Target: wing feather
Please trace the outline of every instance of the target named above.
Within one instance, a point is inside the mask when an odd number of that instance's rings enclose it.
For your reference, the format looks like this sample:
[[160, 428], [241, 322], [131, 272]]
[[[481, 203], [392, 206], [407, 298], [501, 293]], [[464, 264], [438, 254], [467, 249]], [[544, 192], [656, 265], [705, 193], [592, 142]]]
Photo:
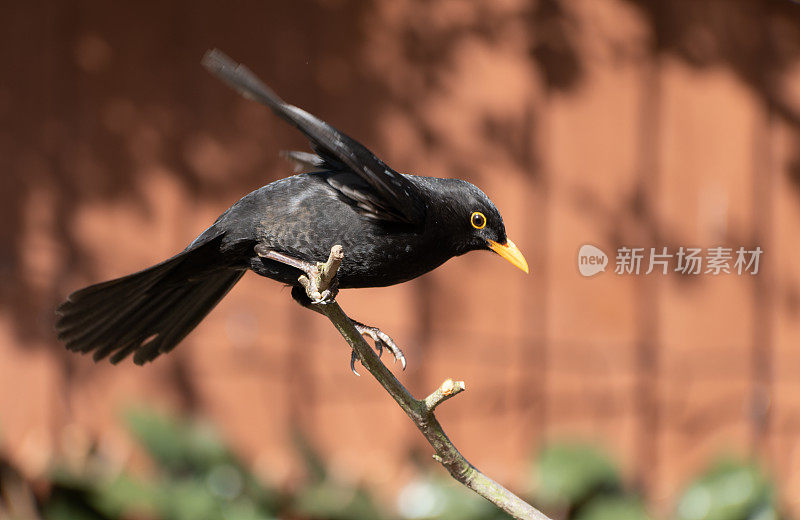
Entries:
[[420, 224], [424, 219], [424, 208], [416, 186], [403, 176], [389, 167], [364, 146], [320, 119], [297, 107], [286, 103], [246, 67], [237, 63], [219, 50], [215, 49], [206, 53], [202, 62], [207, 69], [245, 97], [259, 102], [267, 106], [280, 117], [299, 129], [311, 142], [312, 148], [323, 164], [342, 166], [361, 177], [382, 202], [379, 207], [390, 213], [386, 215], [388, 220], [396, 220], [411, 224]]

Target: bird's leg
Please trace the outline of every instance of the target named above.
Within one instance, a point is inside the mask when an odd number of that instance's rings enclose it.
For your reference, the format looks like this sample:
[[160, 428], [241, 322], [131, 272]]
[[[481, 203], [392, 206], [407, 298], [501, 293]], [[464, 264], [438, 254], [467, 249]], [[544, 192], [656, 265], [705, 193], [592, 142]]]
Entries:
[[254, 250], [259, 257], [273, 260], [298, 269], [304, 272], [306, 276], [301, 278], [300, 281], [308, 292], [312, 294], [314, 299], [309, 302], [316, 304], [333, 301], [338, 291], [338, 278], [334, 276], [331, 280], [327, 281], [327, 287], [321, 291], [318, 290], [322, 277], [328, 274], [322, 272], [323, 264], [320, 264], [299, 259], [271, 250], [264, 244], [259, 243], [254, 246]]
[[[382, 355], [384, 348], [388, 349], [394, 355], [395, 361], [400, 361], [404, 371], [406, 367], [406, 359], [401, 349], [399, 348], [391, 337], [375, 327], [368, 326], [350, 318], [350, 320], [356, 329], [360, 334], [368, 336], [373, 340], [379, 357]], [[291, 293], [294, 300], [304, 307], [319, 313], [324, 314], [313, 303], [307, 294], [304, 288], [300, 286], [293, 286]], [[360, 375], [355, 369], [355, 363], [358, 359], [357, 353], [354, 349], [351, 354], [351, 358], [350, 363], [351, 369], [356, 375]]]
[[[294, 300], [303, 306], [316, 312], [323, 314], [316, 305], [332, 302], [338, 292], [338, 279], [336, 275], [339, 266], [338, 262], [332, 267], [295, 258], [272, 250], [265, 244], [257, 244], [253, 249], [259, 257], [280, 262], [303, 271], [307, 275], [298, 279], [302, 286], [293, 286], [291, 294]], [[375, 327], [371, 327], [351, 319], [354, 326], [359, 333], [371, 337], [380, 358], [385, 348], [392, 352], [396, 361], [400, 361], [403, 369], [406, 369], [406, 359], [402, 351], [390, 336]], [[355, 374], [359, 375], [355, 368], [355, 362], [358, 357], [354, 349], [351, 354], [350, 368]], [[341, 262], [341, 249], [336, 252], [332, 251], [328, 265], [337, 257]]]

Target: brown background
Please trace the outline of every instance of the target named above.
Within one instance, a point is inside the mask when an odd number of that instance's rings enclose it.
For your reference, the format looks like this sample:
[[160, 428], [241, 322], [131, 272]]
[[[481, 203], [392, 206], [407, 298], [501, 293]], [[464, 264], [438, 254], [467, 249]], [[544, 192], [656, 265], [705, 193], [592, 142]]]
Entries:
[[[530, 453], [546, 439], [578, 436], [599, 441], [621, 459], [629, 479], [643, 483], [654, 506], [668, 508], [688, 477], [721, 452], [756, 453], [782, 484], [784, 503], [800, 512], [800, 245], [800, 6], [787, 0], [569, 0], [446, 2], [297, 1], [293, 2], [32, 2], [4, 7], [0, 20], [0, 230], [0, 424], [4, 453], [33, 477], [43, 472], [52, 456], [79, 456], [93, 440], [121, 465], [131, 461], [131, 442], [117, 420], [125, 405], [142, 402], [210, 417], [258, 469], [276, 482], [291, 482], [299, 468], [290, 443], [292, 428], [303, 428], [344, 477], [368, 481], [390, 496], [411, 473], [408, 450], [425, 448], [405, 417], [369, 377], [356, 378], [347, 371], [348, 349], [324, 319], [297, 307], [283, 287], [250, 274], [174, 353], [147, 367], [98, 365], [65, 351], [52, 338], [53, 309], [72, 289], [147, 266], [180, 250], [240, 195], [291, 172], [277, 152], [306, 146], [300, 136], [265, 110], [236, 96], [198, 66], [205, 49], [218, 46], [259, 73], [278, 93], [358, 138], [399, 171], [466, 178], [484, 188], [502, 210], [510, 235], [527, 255], [533, 273], [528, 278], [491, 254], [474, 253], [451, 261], [434, 273], [398, 287], [342, 293], [339, 300], [352, 316], [388, 330], [404, 347], [411, 364], [401, 378], [417, 396], [428, 393], [447, 376], [467, 380], [468, 392], [444, 406], [439, 414], [459, 447], [476, 465], [510, 486], [525, 482]], [[576, 250], [588, 242], [612, 254], [619, 246], [761, 246], [765, 251], [758, 276], [619, 276], [610, 271], [588, 279], [577, 274]]]

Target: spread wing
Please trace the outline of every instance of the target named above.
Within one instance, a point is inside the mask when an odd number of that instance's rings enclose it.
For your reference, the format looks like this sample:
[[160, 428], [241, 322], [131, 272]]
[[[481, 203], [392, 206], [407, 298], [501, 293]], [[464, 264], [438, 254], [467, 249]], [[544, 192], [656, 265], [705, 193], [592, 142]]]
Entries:
[[316, 157], [310, 154], [297, 156], [297, 152], [291, 152], [289, 156], [294, 159], [301, 158], [303, 163], [322, 165], [331, 169], [350, 170], [367, 184], [358, 183], [350, 186], [340, 180], [340, 184], [356, 194], [341, 193], [356, 202], [359, 198], [372, 200], [371, 210], [376, 218], [413, 224], [422, 224], [424, 217], [424, 206], [417, 187], [410, 181], [392, 169], [361, 144], [318, 118], [295, 106], [286, 103], [281, 99], [247, 68], [235, 62], [219, 50], [214, 49], [205, 54], [202, 63], [208, 70], [246, 97], [266, 105], [282, 118], [300, 130], [310, 141]]

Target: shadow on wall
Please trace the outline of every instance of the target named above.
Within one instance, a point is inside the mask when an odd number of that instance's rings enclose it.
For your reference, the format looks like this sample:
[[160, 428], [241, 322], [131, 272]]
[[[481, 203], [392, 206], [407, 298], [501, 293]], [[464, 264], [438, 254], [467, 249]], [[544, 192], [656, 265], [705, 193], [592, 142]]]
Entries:
[[800, 198], [800, 110], [800, 99], [790, 99], [790, 82], [800, 59], [800, 4], [792, 0], [768, 0], [761, 2], [726, 2], [722, 1], [696, 2], [689, 0], [668, 1], [656, 0], [624, 0], [638, 8], [647, 17], [653, 37], [654, 52], [673, 55], [696, 68], [724, 67], [730, 70], [759, 97], [764, 107], [792, 127], [795, 156], [789, 164], [783, 165], [796, 190], [796, 195]]
[[[52, 338], [52, 311], [77, 279], [98, 280], [96, 258], [86, 253], [77, 232], [80, 209], [93, 205], [132, 204], [144, 218], [154, 218], [142, 179], [155, 172], [167, 173], [193, 202], [213, 201], [223, 207], [251, 189], [287, 174], [291, 169], [272, 152], [306, 144], [269, 114], [226, 91], [199, 66], [199, 59], [209, 46], [219, 46], [255, 69], [288, 99], [338, 124], [379, 150], [374, 141], [376, 118], [391, 104], [409, 112], [428, 149], [440, 144], [419, 103], [439, 89], [455, 51], [466, 37], [497, 38], [511, 21], [487, 5], [484, 14], [463, 25], [454, 23], [433, 32], [424, 22], [424, 4], [394, 15], [402, 53], [385, 57], [412, 88], [394, 89], [388, 79], [366, 62], [367, 34], [377, 17], [373, 3], [351, 1], [341, 5], [309, 1], [268, 6], [253, 1], [222, 10], [210, 2], [172, 4], [166, 11], [145, 6], [111, 6], [89, 0], [68, 6], [50, 3], [26, 5], [4, 20], [2, 54], [11, 79], [0, 91], [0, 109], [7, 123], [0, 137], [3, 170], [2, 238], [4, 245], [0, 267], [9, 281], [0, 291], [0, 304], [11, 317], [21, 341]], [[542, 1], [526, 15], [536, 39], [530, 42], [530, 56], [552, 89], [567, 89], [580, 78], [579, 55], [566, 30], [570, 18], [559, 1]], [[486, 119], [487, 136], [498, 145], [519, 146], [520, 123]], [[469, 159], [452, 154], [453, 170], [470, 177]]]
[[[10, 282], [2, 285], [0, 303], [11, 316], [21, 340], [52, 337], [52, 310], [69, 289], [75, 289], [74, 278], [97, 280], [95, 258], [85, 253], [77, 232], [80, 210], [93, 205], [132, 204], [144, 218], [154, 218], [148, 205], [146, 178], [155, 173], [166, 173], [194, 203], [211, 200], [226, 204], [289, 169], [273, 153], [263, 153], [264, 142], [273, 150], [288, 146], [288, 133], [262, 112], [243, 109], [245, 102], [227, 92], [199, 66], [199, 59], [210, 44], [223, 45], [249, 63], [273, 65], [269, 78], [277, 89], [317, 110], [333, 105], [338, 109], [325, 111], [343, 120], [348, 107], [331, 101], [331, 92], [323, 87], [327, 70], [338, 56], [357, 55], [359, 21], [366, 7], [358, 2], [345, 11], [303, 2], [266, 7], [258, 2], [232, 10], [217, 10], [212, 3], [175, 3], [165, 9], [141, 5], [115, 6], [88, 1], [67, 5], [48, 3], [24, 5], [3, 22], [3, 60], [12, 79], [0, 93], [7, 124], [0, 138], [4, 167], [2, 217], [3, 241], [2, 268]], [[368, 82], [355, 68], [343, 73], [356, 91], [352, 98], [367, 108], [352, 126], [369, 135], [369, 113], [376, 109]], [[300, 21], [316, 38], [308, 38], [305, 33], [285, 29]], [[337, 27], [355, 25], [344, 37]], [[316, 18], [303, 16], [311, 8], [320, 12]], [[30, 244], [32, 239], [45, 235], [44, 244]]]
[[[0, 267], [7, 281], [0, 290], [0, 305], [10, 317], [21, 342], [52, 339], [52, 310], [77, 280], [98, 280], [96, 258], [86, 252], [78, 233], [78, 218], [85, 207], [128, 203], [145, 218], [156, 219], [147, 198], [147, 176], [163, 172], [176, 181], [187, 200], [186, 212], [206, 201], [223, 208], [247, 191], [289, 173], [290, 168], [276, 156], [279, 149], [305, 147], [303, 140], [259, 107], [252, 107], [207, 76], [197, 62], [208, 47], [217, 45], [256, 70], [285, 97], [356, 135], [381, 155], [378, 119], [389, 110], [402, 113], [420, 139], [417, 155], [438, 157], [449, 171], [474, 180], [481, 172], [475, 165], [482, 151], [455, 146], [429, 105], [447, 94], [452, 71], [477, 41], [503, 49], [508, 39], [522, 39], [524, 73], [531, 76], [541, 92], [510, 113], [477, 107], [483, 140], [538, 182], [542, 174], [535, 142], [539, 112], [551, 92], [571, 92], [586, 77], [585, 53], [580, 40], [583, 28], [566, 0], [538, 0], [520, 11], [490, 4], [475, 4], [467, 14], [452, 7], [410, 1], [390, 8], [378, 2], [302, 2], [270, 4], [247, 2], [223, 9], [213, 2], [172, 3], [166, 10], [140, 5], [120, 6], [85, 0], [69, 6], [48, 3], [25, 5], [4, 19], [0, 50], [10, 79], [0, 90], [0, 111], [6, 123], [0, 137], [2, 175], [2, 253]], [[667, 52], [697, 67], [723, 66], [735, 72], [776, 115], [795, 127], [795, 142], [800, 143], [800, 107], [793, 106], [786, 95], [788, 73], [800, 56], [800, 6], [786, 0], [755, 2], [626, 0], [647, 19], [653, 47], [648, 59]], [[593, 204], [591, 194], [575, 193], [612, 229], [631, 215], [648, 220], [636, 188], [623, 215]], [[785, 166], [800, 194], [800, 151], [792, 164]], [[414, 170], [421, 160], [407, 157], [395, 161], [400, 171]], [[430, 285], [421, 283], [420, 301], [427, 302]], [[188, 238], [199, 229], [186, 229]]]
[[787, 74], [800, 58], [800, 5], [789, 0], [769, 0], [762, 2], [695, 2], [684, 0], [669, 2], [658, 0], [625, 0], [641, 10], [649, 22], [655, 52], [672, 54], [697, 68], [719, 66], [727, 67], [756, 92], [766, 106], [770, 107], [795, 127], [800, 126], [800, 106], [792, 106], [787, 97]]

